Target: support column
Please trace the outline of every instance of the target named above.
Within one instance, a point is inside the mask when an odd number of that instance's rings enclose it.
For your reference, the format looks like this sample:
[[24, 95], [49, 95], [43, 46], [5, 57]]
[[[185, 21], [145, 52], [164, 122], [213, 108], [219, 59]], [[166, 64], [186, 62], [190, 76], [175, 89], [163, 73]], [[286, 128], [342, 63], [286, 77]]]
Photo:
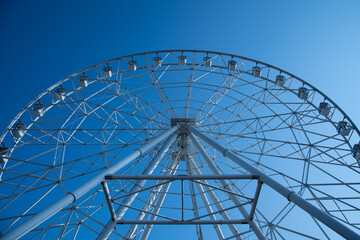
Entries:
[[[197, 183], [195, 183], [195, 184], [208, 212], [211, 213], [212, 211], [210, 204], [205, 194], [205, 192], [206, 191], [215, 205], [216, 209], [217, 208], [224, 220], [231, 220], [230, 216], [227, 213], [224, 209], [219, 200], [212, 190], [208, 186], [204, 185], [203, 186]], [[234, 224], [227, 224], [228, 227], [237, 240], [241, 240], [243, 239], [240, 235], [239, 231], [238, 230]], [[196, 174], [197, 175], [201, 175], [200, 171], [197, 167], [193, 159], [189, 158], [189, 164], [192, 172]], [[214, 226], [217, 233], [219, 237], [221, 240], [220, 236], [224, 237], [219, 226], [215, 224]], [[216, 219], [214, 215], [210, 215], [211, 220], [216, 220]], [[208, 184], [206, 180], [200, 180], [200, 181], [206, 183], [204, 184]]]
[[[165, 199], [167, 193], [171, 185], [171, 183], [169, 183], [164, 186], [162, 191], [154, 208], [153, 213], [158, 214], [163, 203]], [[146, 225], [146, 226], [143, 233], [141, 237], [141, 240], [147, 240], [148, 237], [152, 229], [153, 225], [149, 224], [150, 225]], [[172, 172], [171, 170], [171, 175], [174, 175], [176, 172], [179, 165], [179, 159], [177, 158], [170, 167], [175, 169]], [[150, 219], [151, 221], [156, 220], [157, 216], [155, 215], [151, 215]]]
[[[196, 196], [193, 182], [189, 182], [189, 185], [190, 191], [193, 207], [194, 217], [197, 218], [199, 217], [198, 205], [196, 199], [195, 195]], [[190, 156], [187, 150], [186, 155], [186, 171], [188, 175], [192, 175], [192, 172], [189, 164], [189, 160]], [[203, 240], [201, 225], [196, 225], [196, 226], [198, 237], [199, 240]], [[215, 229], [215, 224], [214, 227]]]
[[166, 138], [178, 130], [178, 126], [175, 126], [170, 129], [164, 132], [147, 143], [127, 156], [120, 161], [111, 166], [96, 176], [65, 196], [45, 209], [10, 231], [1, 238], [3, 240], [10, 240], [17, 239], [21, 237], [46, 220], [61, 210], [71, 203], [75, 202], [77, 198], [81, 197], [83, 195], [95, 187], [100, 185], [101, 181], [103, 181], [105, 175], [112, 174], [118, 171], [125, 166], [134, 160], [139, 157], [145, 152], [152, 148]]
[[[164, 144], [151, 163], [145, 170], [142, 174], [145, 175], [151, 175], [163, 157], [175, 140], [177, 136], [177, 134], [173, 133], [167, 140]], [[128, 207], [124, 206], [121, 206], [116, 210], [115, 219], [110, 220], [98, 237], [99, 240], [103, 240], [108, 238], [114, 229], [116, 225], [116, 221], [122, 218], [126, 211], [127, 211]], [[141, 181], [137, 181], [133, 188], [131, 190], [129, 194], [133, 194], [129, 196], [123, 201], [123, 205], [131, 205], [133, 201], [134, 201], [138, 194], [139, 193], [134, 193], [142, 189], [146, 182], [146, 180], [139, 180]]]
[[[243, 216], [248, 222], [251, 227], [259, 240], [266, 240], [266, 238], [263, 233], [259, 227], [254, 221], [249, 218], [249, 214], [243, 206], [241, 206], [241, 202], [240, 201], [235, 195], [231, 194], [227, 194], [228, 196], [231, 200], [237, 207], [240, 212]], [[190, 137], [192, 141], [203, 157], [209, 166], [212, 172], [217, 175], [221, 175], [221, 173], [218, 169], [217, 167], [206, 152], [205, 150], [196, 139], [192, 133], [190, 133]], [[230, 183], [227, 180], [221, 179], [219, 181], [223, 188], [228, 191], [232, 192], [233, 190]]]
[[308, 202], [299, 196], [265, 174], [240, 158], [235, 154], [209, 138], [189, 125], [188, 129], [195, 135], [200, 138], [218, 151], [249, 172], [255, 175], [259, 175], [261, 181], [266, 184], [273, 189], [305, 211], [336, 232], [343, 237], [350, 240], [356, 239], [360, 239], [360, 236], [356, 233], [329, 215]]
[[[153, 190], [148, 199], [145, 205], [142, 210], [144, 210], [138, 214], [137, 220], [141, 220], [145, 217], [146, 213], [147, 212], [148, 212], [150, 208], [156, 200], [156, 196], [160, 198], [159, 194], [165, 191], [166, 193], [172, 183], [168, 183], [163, 185], [159, 186], [159, 189]], [[175, 175], [177, 169], [179, 165], [179, 161], [174, 161], [169, 168], [165, 171], [164, 175]], [[136, 225], [132, 225], [125, 236], [125, 239], [131, 239], [131, 237], [138, 227], [138, 225], [134, 224]], [[159, 183], [163, 182], [165, 180], [160, 180]], [[163, 190], [163, 188], [165, 189], [167, 190]]]

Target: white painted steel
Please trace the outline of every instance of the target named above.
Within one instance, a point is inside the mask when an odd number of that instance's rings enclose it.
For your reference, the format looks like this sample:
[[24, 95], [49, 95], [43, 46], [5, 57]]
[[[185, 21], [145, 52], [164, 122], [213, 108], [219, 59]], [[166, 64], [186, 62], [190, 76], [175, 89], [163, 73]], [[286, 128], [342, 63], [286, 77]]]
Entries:
[[128, 164], [132, 161], [139, 157], [157, 144], [178, 130], [178, 126], [174, 126], [174, 127], [166, 131], [160, 135], [156, 137], [151, 141], [140, 148], [136, 150], [125, 158], [118, 162], [113, 165], [80, 187], [69, 193], [63, 198], [59, 200], [38, 214], [0, 238], [6, 240], [15, 239], [19, 238], [65, 207], [69, 204], [76, 201], [76, 199], [80, 197], [87, 192], [100, 184], [104, 179], [105, 175], [112, 174], [116, 172]]
[[[145, 212], [149, 211], [153, 204], [158, 198], [158, 203], [161, 204], [160, 203], [165, 196], [167, 192], [171, 185], [171, 182], [160, 186], [158, 190], [156, 191], [152, 191], [145, 206], [144, 206], [142, 210], [139, 214], [137, 218], [137, 220], [144, 220], [142, 219], [146, 216]], [[164, 174], [164, 176], [168, 175], [171, 176], [175, 174], [179, 166], [179, 162], [177, 161], [173, 161], [172, 165], [170, 167]], [[130, 238], [137, 229], [138, 225], [134, 224], [136, 225], [132, 225], [125, 236], [126, 238]], [[154, 211], [154, 212], [158, 211], [155, 209], [160, 208], [159, 205], [156, 205]], [[147, 234], [149, 234], [151, 230], [151, 226], [149, 230]], [[165, 181], [160, 181], [160, 183], [164, 182]], [[155, 219], [154, 217], [153, 220]]]
[[323, 223], [346, 239], [360, 239], [360, 235], [359, 235], [342, 224], [335, 219], [306, 201], [295, 193], [286, 188], [263, 173], [249, 164], [244, 161], [235, 154], [220, 145], [190, 126], [189, 125], [189, 130], [194, 134], [200, 138], [220, 152], [227, 157], [241, 166], [248, 171], [253, 174], [259, 175], [260, 180], [272, 188], [290, 201], [294, 203], [308, 213]]
[[[210, 206], [209, 202], [206, 197], [205, 192], [210, 197], [213, 203], [217, 209], [224, 220], [228, 221], [232, 220], [231, 219], [229, 215], [225, 210], [224, 212], [224, 208], [219, 200], [213, 191], [206, 185], [201, 185], [197, 183], [196, 182], [196, 187], [197, 187], [203, 201], [205, 205]], [[234, 224], [229, 224], [227, 225], [229, 229], [235, 237], [235, 239], [240, 240], [244, 239], [240, 236], [240, 232]], [[192, 172], [198, 175], [202, 174], [199, 170], [192, 158], [188, 158], [189, 162], [190, 168]], [[202, 180], [200, 181], [206, 184], [207, 184], [206, 180]], [[209, 208], [208, 211], [211, 212], [211, 208]], [[214, 218], [214, 216], [211, 217]]]
[[[230, 149], [244, 161], [325, 212], [359, 235], [360, 229], [357, 219], [360, 208], [358, 181], [360, 173], [359, 130], [351, 120], [331, 99], [309, 83], [286, 71], [260, 61], [225, 53], [193, 50], [166, 50], [130, 55], [103, 62], [73, 74], [50, 87], [25, 106], [0, 137], [2, 144], [0, 158], [0, 236], [6, 235], [53, 203], [54, 199], [67, 198], [71, 204], [58, 211], [49, 207], [47, 214], [54, 215], [27, 233], [23, 238], [40, 239], [68, 239], [97, 238], [111, 216], [100, 183], [87, 192], [79, 191], [74, 193], [74, 189], [86, 183], [170, 127], [172, 119], [188, 118], [196, 124], [196, 128], [226, 148]], [[267, 238], [280, 239], [340, 239], [339, 235], [280, 195], [268, 193], [266, 183], [257, 202], [254, 220], [261, 228]], [[184, 209], [180, 208], [181, 202], [173, 210], [184, 212], [185, 216], [193, 215], [206, 216], [210, 220], [209, 211], [197, 204], [204, 201], [196, 185], [203, 184], [216, 194], [218, 198], [212, 198], [206, 193], [209, 203], [216, 213], [214, 201], [220, 201], [229, 216], [237, 210], [227, 196], [227, 192], [213, 180], [202, 181], [194, 179], [194, 188], [183, 194]], [[182, 129], [181, 144], [174, 146], [171, 154], [167, 152], [153, 174], [168, 174], [168, 169], [180, 154], [178, 174], [187, 174], [186, 158], [181, 149], [186, 148], [201, 174], [211, 174], [208, 164], [187, 138], [186, 131]], [[141, 219], [147, 220], [150, 212], [154, 210], [149, 204], [155, 204], [160, 195], [147, 187], [155, 180], [148, 180], [143, 191], [139, 193], [123, 219], [128, 221], [131, 210]], [[116, 173], [124, 175], [143, 173], [160, 149], [156, 145]], [[203, 146], [221, 172], [227, 175], [245, 174], [245, 169], [207, 146]], [[109, 192], [119, 204], [119, 193], [129, 191], [133, 186], [130, 179], [108, 180]], [[254, 198], [255, 180], [234, 180], [234, 189], [240, 198]], [[126, 225], [113, 231], [110, 238], [132, 235], [141, 238], [145, 229], [143, 225]], [[246, 239], [255, 239], [254, 231], [243, 225], [237, 225], [238, 235]], [[194, 233], [199, 239], [215, 232], [212, 225], [195, 229]], [[166, 199], [181, 195], [174, 184], [167, 189]], [[172, 206], [165, 200], [158, 211], [160, 215]], [[223, 239], [231, 238], [234, 233], [223, 227]], [[276, 199], [271, 208], [267, 207], [264, 198]], [[73, 196], [67, 193], [83, 195], [72, 203]], [[276, 81], [278, 75], [285, 76], [286, 82]], [[255, 210], [248, 203], [245, 207], [249, 213]], [[346, 128], [340, 126], [340, 122], [346, 122]], [[302, 226], [292, 223], [301, 220]], [[62, 89], [63, 95], [59, 95], [58, 89]], [[320, 107], [325, 102], [328, 108]], [[17, 128], [20, 123], [25, 127]]]
[[[157, 154], [154, 159], [149, 166], [143, 173], [145, 175], [151, 175], [170, 147], [173, 144], [177, 137], [177, 133], [173, 133], [165, 142], [162, 147]], [[117, 221], [123, 217], [125, 213], [128, 209], [128, 207], [122, 206], [120, 206], [116, 211], [115, 215], [115, 219], [111, 219], [110, 221], [105, 227], [99, 236], [98, 239], [107, 239], [113, 231], [116, 225]], [[131, 205], [133, 201], [134, 201], [138, 194], [137, 191], [141, 190], [144, 186], [146, 182], [145, 178], [144, 180], [137, 181], [132, 189], [129, 194], [132, 194], [126, 198], [123, 202], [124, 205]]]
[[[242, 215], [251, 227], [255, 233], [258, 239], [262, 240], [266, 240], [266, 238], [263, 233], [261, 229], [259, 227], [253, 220], [249, 218], [249, 214], [245, 208], [241, 206], [241, 201], [236, 196], [232, 194], [228, 194], [228, 196], [234, 204], [239, 210]], [[196, 139], [192, 133], [190, 133], [190, 137], [192, 141], [203, 157], [209, 166], [212, 172], [217, 175], [221, 175], [221, 173], [213, 162], [212, 160], [206, 152], [205, 150]], [[219, 179], [219, 181], [222, 187], [227, 190], [231, 192], [233, 191], [232, 187], [233, 183], [223, 179]]]
[[[157, 201], [154, 207], [153, 208], [152, 214], [149, 219], [151, 221], [152, 221], [156, 220], [157, 216], [154, 214], [158, 214], [164, 201], [167, 194], [171, 185], [171, 183], [167, 183], [161, 190], [161, 192], [159, 192]], [[145, 240], [148, 239], [150, 233], [153, 227], [153, 225], [149, 224], [147, 225], [146, 225], [143, 233], [141, 237], [141, 240]], [[179, 166], [179, 161], [177, 158], [176, 160], [172, 162], [172, 164], [170, 168], [170, 175], [174, 175], [176, 172]]]

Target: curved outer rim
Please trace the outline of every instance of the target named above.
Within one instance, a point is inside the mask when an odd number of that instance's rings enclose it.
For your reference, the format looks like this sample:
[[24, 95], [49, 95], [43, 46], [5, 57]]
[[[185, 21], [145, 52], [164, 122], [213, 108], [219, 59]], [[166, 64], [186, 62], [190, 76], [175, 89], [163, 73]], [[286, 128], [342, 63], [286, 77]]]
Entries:
[[221, 52], [213, 51], [200, 50], [180, 49], [175, 49], [171, 50], [164, 50], [145, 52], [128, 55], [104, 61], [72, 74], [56, 83], [40, 94], [26, 105], [15, 117], [8, 126], [2, 134], [0, 138], [1, 143], [8, 132], [15, 123], [22, 115], [26, 110], [27, 108], [37, 101], [43, 96], [62, 83], [73, 77], [78, 75], [91, 69], [95, 67], [103, 65], [107, 63], [119, 60], [126, 58], [139, 56], [159, 53], [170, 52], [181, 52], [206, 53], [227, 56], [237, 58], [254, 62], [279, 71], [279, 72], [284, 73], [291, 77], [296, 79], [305, 84], [317, 92], [327, 100], [347, 119], [354, 129], [360, 137], [360, 132], [358, 128], [346, 113], [330, 98], [328, 96], [312, 85], [304, 80], [282, 69], [264, 62], [234, 54], [225, 53]]

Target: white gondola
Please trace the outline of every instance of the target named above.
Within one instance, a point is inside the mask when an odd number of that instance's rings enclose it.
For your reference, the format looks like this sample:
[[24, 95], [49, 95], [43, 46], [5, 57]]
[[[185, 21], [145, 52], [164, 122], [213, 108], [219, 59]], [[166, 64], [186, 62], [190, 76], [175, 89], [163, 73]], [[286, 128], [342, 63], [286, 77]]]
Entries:
[[353, 149], [352, 147], [352, 152], [353, 156], [356, 160], [360, 161], [360, 144], [354, 144]]
[[212, 66], [212, 62], [211, 57], [206, 56], [206, 57], [203, 58], [204, 66], [207, 67], [211, 67]]
[[178, 61], [180, 66], [185, 66], [186, 64], [186, 56], [182, 55], [178, 57]]
[[40, 103], [36, 104], [35, 104], [33, 108], [33, 112], [36, 117], [42, 117], [44, 115], [45, 111], [44, 105]]
[[0, 148], [0, 163], [6, 164], [5, 163], [7, 162], [10, 155], [10, 151], [9, 147], [3, 146], [1, 147]]
[[55, 95], [57, 100], [61, 101], [65, 100], [66, 96], [66, 90], [63, 88], [59, 88], [55, 90]]
[[309, 91], [308, 89], [304, 87], [300, 87], [298, 91], [298, 97], [301, 99], [306, 100], [308, 99]]
[[237, 65], [236, 61], [232, 60], [229, 60], [228, 63], [228, 70], [230, 71], [234, 71], [235, 70]]
[[336, 128], [338, 133], [343, 136], [347, 136], [349, 135], [351, 130], [352, 130], [352, 127], [350, 126], [349, 125], [346, 121], [341, 121], [337, 124]]
[[276, 82], [275, 80], [276, 85], [281, 86], [279, 87], [283, 87], [284, 86], [286, 81], [285, 76], [279, 75], [276, 76]]
[[136, 66], [137, 62], [133, 60], [131, 60], [130, 62], [129, 60], [128, 66], [128, 70], [131, 71], [136, 71], [137, 69], [137, 64]]
[[261, 75], [261, 68], [257, 66], [254, 66], [252, 69], [252, 75], [255, 77], [260, 77]]
[[112, 76], [112, 67], [104, 67], [104, 69], [103, 70], [106, 75], [111, 78]]
[[80, 87], [82, 87], [83, 88], [88, 86], [89, 81], [87, 76], [80, 76], [80, 79], [79, 84], [80, 82]]
[[20, 138], [24, 136], [26, 132], [26, 125], [23, 123], [16, 123], [13, 127], [11, 131], [12, 131], [13, 136], [17, 138]]
[[161, 62], [162, 58], [158, 56], [157, 56], [153, 58], [153, 63], [155, 67], [160, 67], [161, 66]]
[[329, 104], [325, 102], [321, 102], [319, 105], [319, 106], [318, 110], [320, 114], [324, 116], [328, 116], [330, 112], [330, 108], [331, 109]]

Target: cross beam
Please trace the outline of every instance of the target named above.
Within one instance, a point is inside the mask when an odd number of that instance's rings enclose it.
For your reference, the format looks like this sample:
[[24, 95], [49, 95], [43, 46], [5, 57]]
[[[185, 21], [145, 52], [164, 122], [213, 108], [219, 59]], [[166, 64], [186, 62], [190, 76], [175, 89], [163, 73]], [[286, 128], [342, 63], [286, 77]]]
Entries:
[[244, 219], [233, 219], [231, 220], [199, 220], [185, 221], [187, 220], [182, 221], [178, 221], [160, 220], [119, 220], [115, 223], [120, 224], [125, 224], [148, 225], [146, 224], [155, 225], [201, 225], [205, 224], [209, 225], [218, 224], [247, 224], [248, 222]]
[[331, 216], [319, 209], [302, 198], [294, 192], [285, 187], [267, 175], [243, 160], [235, 154], [222, 146], [208, 137], [191, 126], [188, 126], [189, 131], [207, 143], [222, 154], [252, 174], [259, 175], [260, 180], [267, 185], [276, 191], [302, 209], [336, 232], [343, 237], [350, 240], [355, 239], [360, 239], [359, 235], [349, 228], [341, 223]]
[[[221, 189], [203, 182], [201, 181], [212, 180], [237, 179], [237, 180], [246, 179], [257, 179], [259, 182], [259, 178], [257, 175], [247, 174], [203, 175], [199, 174], [195, 175], [152, 175], [148, 174], [142, 175], [128, 175], [110, 174], [105, 176], [105, 180], [135, 180], [139, 181], [150, 180], [160, 180], [161, 183], [124, 195], [125, 196], [129, 196], [155, 187], [161, 185], [175, 181], [181, 181], [181, 219], [175, 219], [146, 211], [134, 207], [126, 206], [135, 210], [155, 216], [158, 216], [169, 220], [156, 220], [152, 219], [148, 220], [131, 220], [121, 219], [117, 216], [113, 219], [115, 224], [147, 225], [207, 225], [205, 224], [214, 225], [220, 225], [224, 224], [228, 225], [237, 224], [249, 224], [249, 220], [245, 219], [234, 219], [226, 218], [222, 220], [216, 220], [213, 216], [219, 213], [224, 215], [226, 211], [236, 207], [240, 207], [258, 200], [248, 198], [249, 201], [239, 204], [227, 209], [221, 208], [218, 212], [209, 211], [208, 214], [196, 217], [192, 219], [184, 219], [184, 181], [192, 181], [200, 186], [203, 185], [223, 191], [229, 195], [233, 194], [238, 195], [225, 189]], [[113, 218], [113, 203], [125, 206], [125, 205], [115, 201], [115, 199], [123, 198], [123, 196], [117, 197], [112, 199], [107, 189], [106, 181], [103, 181], [103, 185], [105, 196], [109, 205], [110, 212]], [[204, 220], [203, 217], [210, 217], [212, 220]], [[202, 193], [205, 191], [199, 191]]]
[[246, 174], [235, 174], [213, 175], [127, 175], [114, 174], [110, 175], [106, 175], [105, 178], [107, 180], [116, 180], [114, 179], [121, 180], [211, 180], [230, 179], [258, 179], [259, 177], [258, 175]]
[[125, 157], [119, 161], [115, 163], [108, 168], [104, 170], [96, 176], [71, 192], [67, 193], [64, 197], [60, 199], [18, 226], [3, 236], [2, 236], [1, 240], [10, 240], [17, 239], [21, 237], [55, 214], [60, 211], [68, 205], [76, 201], [80, 197], [99, 185], [103, 180], [106, 175], [112, 174], [118, 171], [139, 157], [178, 130], [179, 126], [175, 126], [156, 137], [155, 137], [141, 147]]

